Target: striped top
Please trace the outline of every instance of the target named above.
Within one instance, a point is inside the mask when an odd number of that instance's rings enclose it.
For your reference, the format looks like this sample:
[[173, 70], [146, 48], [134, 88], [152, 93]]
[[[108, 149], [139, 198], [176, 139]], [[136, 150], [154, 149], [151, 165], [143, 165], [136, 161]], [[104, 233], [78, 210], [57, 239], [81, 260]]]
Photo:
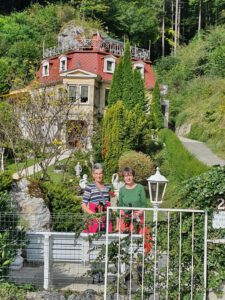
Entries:
[[[83, 194], [83, 198], [82, 203], [87, 204], [90, 202], [98, 205], [100, 201], [101, 203], [102, 201], [105, 205], [107, 201], [110, 201], [110, 193], [109, 195], [110, 189], [110, 185], [106, 184], [105, 183], [103, 189], [101, 189], [101, 194], [95, 183], [92, 184], [88, 184], [85, 189]], [[104, 200], [103, 198], [104, 196]]]

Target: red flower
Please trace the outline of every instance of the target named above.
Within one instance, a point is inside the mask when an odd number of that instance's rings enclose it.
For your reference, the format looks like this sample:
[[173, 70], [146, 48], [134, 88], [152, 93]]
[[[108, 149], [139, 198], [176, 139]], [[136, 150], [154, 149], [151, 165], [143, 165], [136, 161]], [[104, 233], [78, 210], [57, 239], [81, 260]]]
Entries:
[[114, 191], [110, 191], [110, 195], [111, 197], [115, 197], [116, 195]]

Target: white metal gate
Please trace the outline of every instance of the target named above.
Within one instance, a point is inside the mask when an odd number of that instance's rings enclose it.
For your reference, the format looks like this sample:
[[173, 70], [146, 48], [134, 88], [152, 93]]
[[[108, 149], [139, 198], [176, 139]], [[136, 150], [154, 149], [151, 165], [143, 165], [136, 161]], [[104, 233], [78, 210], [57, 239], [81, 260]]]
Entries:
[[[206, 299], [207, 275], [207, 237], [208, 217], [207, 212], [202, 210], [157, 208], [134, 208], [128, 207], [124, 208], [120, 207], [115, 208], [111, 207], [107, 211], [106, 246], [105, 259], [105, 277], [104, 300], [115, 299], [135, 299], [140, 300], [177, 299], [182, 300], [191, 299]], [[117, 221], [125, 223], [129, 231], [125, 232], [120, 225], [118, 233], [110, 233], [110, 222], [114, 219], [117, 214]], [[143, 209], [143, 218], [136, 217], [135, 211]], [[114, 236], [114, 243], [110, 242], [109, 236]]]

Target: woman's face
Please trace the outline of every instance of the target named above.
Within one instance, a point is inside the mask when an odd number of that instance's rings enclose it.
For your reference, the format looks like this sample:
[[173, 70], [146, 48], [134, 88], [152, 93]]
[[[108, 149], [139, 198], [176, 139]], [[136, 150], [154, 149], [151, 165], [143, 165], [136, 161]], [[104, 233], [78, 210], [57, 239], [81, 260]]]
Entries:
[[94, 171], [92, 174], [93, 177], [95, 182], [97, 183], [101, 183], [103, 178], [103, 170], [99, 169], [95, 170]]
[[134, 183], [134, 175], [133, 177], [132, 173], [125, 173], [124, 176], [124, 181], [126, 185], [133, 185]]

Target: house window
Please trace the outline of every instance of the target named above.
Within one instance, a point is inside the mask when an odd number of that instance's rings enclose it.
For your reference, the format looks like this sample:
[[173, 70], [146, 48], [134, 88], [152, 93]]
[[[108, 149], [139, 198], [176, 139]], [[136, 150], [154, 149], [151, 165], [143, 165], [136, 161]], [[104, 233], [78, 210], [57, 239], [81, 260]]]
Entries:
[[108, 105], [108, 98], [110, 90], [109, 89], [105, 89], [105, 107], [109, 106]]
[[87, 103], [88, 101], [88, 86], [86, 85], [69, 85], [68, 94], [69, 98], [72, 102], [76, 102], [79, 101], [81, 103]]
[[67, 58], [65, 57], [61, 57], [60, 60], [60, 72], [66, 71], [67, 69]]
[[115, 67], [115, 59], [112, 57], [107, 57], [109, 58], [105, 58], [104, 61], [104, 69], [103, 71], [107, 73], [114, 73]]
[[70, 101], [75, 102], [77, 101], [78, 97], [77, 89], [77, 85], [70, 85], [68, 90], [68, 94]]
[[49, 76], [49, 62], [44, 62], [42, 66], [42, 75], [43, 77], [48, 76]]
[[80, 102], [83, 103], [87, 103], [88, 101], [88, 86], [81, 86], [80, 89], [81, 87], [80, 98]]
[[144, 65], [140, 63], [138, 64], [134, 64], [134, 69], [137, 69], [140, 73], [142, 78], [144, 78]]

